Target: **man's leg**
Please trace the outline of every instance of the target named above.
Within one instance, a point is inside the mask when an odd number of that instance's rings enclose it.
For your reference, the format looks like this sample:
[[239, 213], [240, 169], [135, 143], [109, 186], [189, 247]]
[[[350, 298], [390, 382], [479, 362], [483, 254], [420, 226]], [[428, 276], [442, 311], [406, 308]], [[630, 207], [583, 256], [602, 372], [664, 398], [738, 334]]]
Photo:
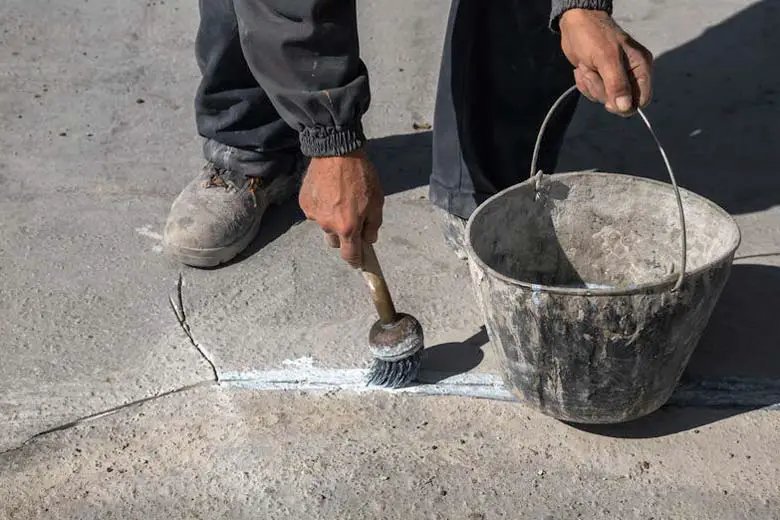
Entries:
[[213, 266], [230, 260], [248, 246], [257, 234], [263, 214], [269, 205], [288, 199], [294, 194], [302, 167], [298, 133], [282, 120], [266, 94], [253, 77], [242, 52], [233, 0], [200, 0], [200, 25], [196, 40], [196, 55], [202, 78], [194, 101], [198, 133], [205, 138], [203, 151], [208, 163], [203, 170], [184, 190], [174, 203], [167, 221], [164, 236], [167, 253], [186, 264], [203, 267]]
[[[467, 219], [479, 204], [494, 194], [529, 177], [533, 149], [539, 128], [547, 112], [558, 96], [574, 83], [572, 68], [561, 51], [559, 38], [548, 27], [551, 0], [504, 0], [485, 2], [478, 0], [452, 0], [439, 79], [433, 129], [433, 168], [429, 195], [433, 203], [445, 211], [445, 235], [455, 247], [464, 226], [462, 219]], [[555, 167], [562, 139], [576, 108], [577, 96], [572, 96], [548, 127], [539, 160], [539, 168], [551, 173]]]

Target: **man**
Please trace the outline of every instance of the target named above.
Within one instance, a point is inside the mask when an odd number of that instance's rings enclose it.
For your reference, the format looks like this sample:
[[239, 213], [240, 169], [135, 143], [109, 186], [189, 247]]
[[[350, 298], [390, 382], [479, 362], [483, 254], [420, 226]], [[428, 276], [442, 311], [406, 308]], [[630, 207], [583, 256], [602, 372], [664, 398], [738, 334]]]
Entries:
[[[287, 200], [297, 192], [305, 158], [311, 158], [299, 192], [299, 203], [307, 217], [321, 225], [331, 246], [340, 248], [343, 259], [359, 267], [363, 242], [375, 243], [382, 221], [383, 195], [375, 170], [363, 150], [366, 141], [361, 122], [370, 100], [368, 72], [359, 55], [355, 0], [200, 0], [201, 21], [196, 43], [197, 60], [203, 75], [196, 97], [197, 125], [208, 164], [174, 202], [164, 230], [166, 251], [185, 264], [202, 267], [215, 266], [236, 256], [255, 238], [267, 207]], [[652, 55], [617, 26], [611, 17], [611, 0], [452, 0], [440, 72], [433, 127], [433, 170], [430, 181], [430, 198], [445, 216], [445, 236], [456, 246], [466, 220], [477, 205], [493, 194], [525, 178], [539, 126], [551, 104], [575, 81], [581, 93], [618, 115], [628, 115], [650, 102]], [[551, 126], [540, 156], [540, 168], [553, 171], [563, 134], [574, 112], [577, 99], [570, 100]]]

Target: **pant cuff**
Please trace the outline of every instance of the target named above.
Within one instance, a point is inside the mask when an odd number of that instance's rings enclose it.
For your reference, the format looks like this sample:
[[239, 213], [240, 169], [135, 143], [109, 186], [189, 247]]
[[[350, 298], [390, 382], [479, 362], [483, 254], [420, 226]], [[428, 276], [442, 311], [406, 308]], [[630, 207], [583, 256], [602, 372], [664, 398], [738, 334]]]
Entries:
[[286, 151], [262, 152], [264, 151], [238, 148], [223, 144], [211, 139], [206, 139], [203, 144], [203, 154], [206, 160], [213, 163], [216, 167], [233, 171], [242, 175], [267, 179], [272, 179], [280, 175], [288, 175], [293, 174], [294, 165], [301, 155], [300, 150], [293, 149]]
[[360, 148], [365, 144], [366, 138], [363, 130], [362, 123], [358, 122], [351, 126], [339, 129], [322, 127], [314, 128], [306, 128], [300, 134], [301, 151], [307, 156], [312, 157], [325, 157], [340, 156], [348, 154]]
[[448, 189], [431, 180], [429, 187], [429, 200], [435, 205], [449, 213], [464, 219], [469, 219], [471, 215], [481, 203], [488, 199], [492, 194], [461, 193]]

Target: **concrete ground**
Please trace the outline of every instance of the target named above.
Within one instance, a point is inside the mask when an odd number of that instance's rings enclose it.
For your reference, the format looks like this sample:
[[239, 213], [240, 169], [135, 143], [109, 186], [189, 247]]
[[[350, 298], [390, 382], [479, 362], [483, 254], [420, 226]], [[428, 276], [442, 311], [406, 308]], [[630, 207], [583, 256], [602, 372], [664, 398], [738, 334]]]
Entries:
[[[430, 347], [423, 384], [405, 393], [367, 392], [359, 385], [367, 359], [364, 338], [373, 316], [362, 280], [322, 244], [319, 231], [292, 204], [275, 213], [245, 259], [213, 271], [184, 270], [160, 255], [160, 232], [171, 201], [202, 164], [190, 103], [198, 77], [192, 50], [197, 13], [191, 1], [5, 0], [0, 7], [0, 298], [3, 361], [0, 365], [0, 518], [467, 518], [780, 518], [780, 465], [775, 455], [780, 387], [780, 334], [775, 324], [780, 301], [780, 147], [779, 109], [780, 7], [774, 0], [637, 0], [616, 5], [617, 19], [656, 54], [655, 101], [647, 112], [667, 149], [681, 184], [719, 203], [737, 218], [744, 237], [731, 278], [680, 388], [666, 408], [636, 423], [613, 428], [574, 428], [513, 403], [498, 376], [465, 268], [442, 243], [426, 194], [431, 135], [421, 128], [430, 123], [447, 1], [366, 1], [359, 5], [363, 53], [372, 73], [373, 105], [367, 120], [372, 152], [390, 195], [378, 251], [399, 308], [421, 318]], [[610, 116], [584, 103], [569, 134], [559, 170], [594, 168], [662, 178], [662, 162], [641, 124]], [[188, 338], [168, 304], [181, 275]]]

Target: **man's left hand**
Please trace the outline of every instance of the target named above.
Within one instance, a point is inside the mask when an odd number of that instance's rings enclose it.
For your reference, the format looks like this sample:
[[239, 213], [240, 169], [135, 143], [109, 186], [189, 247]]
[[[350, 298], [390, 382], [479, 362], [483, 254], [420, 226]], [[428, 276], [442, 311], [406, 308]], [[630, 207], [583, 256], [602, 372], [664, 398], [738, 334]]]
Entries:
[[651, 81], [653, 57], [649, 50], [637, 42], [617, 25], [608, 13], [601, 11], [578, 9], [572, 9], [565, 12], [560, 19], [561, 40], [563, 52], [575, 68], [574, 74], [577, 86], [581, 93], [591, 100], [601, 102], [608, 111], [623, 116], [631, 115], [639, 108], [643, 108], [650, 102], [652, 91]]

